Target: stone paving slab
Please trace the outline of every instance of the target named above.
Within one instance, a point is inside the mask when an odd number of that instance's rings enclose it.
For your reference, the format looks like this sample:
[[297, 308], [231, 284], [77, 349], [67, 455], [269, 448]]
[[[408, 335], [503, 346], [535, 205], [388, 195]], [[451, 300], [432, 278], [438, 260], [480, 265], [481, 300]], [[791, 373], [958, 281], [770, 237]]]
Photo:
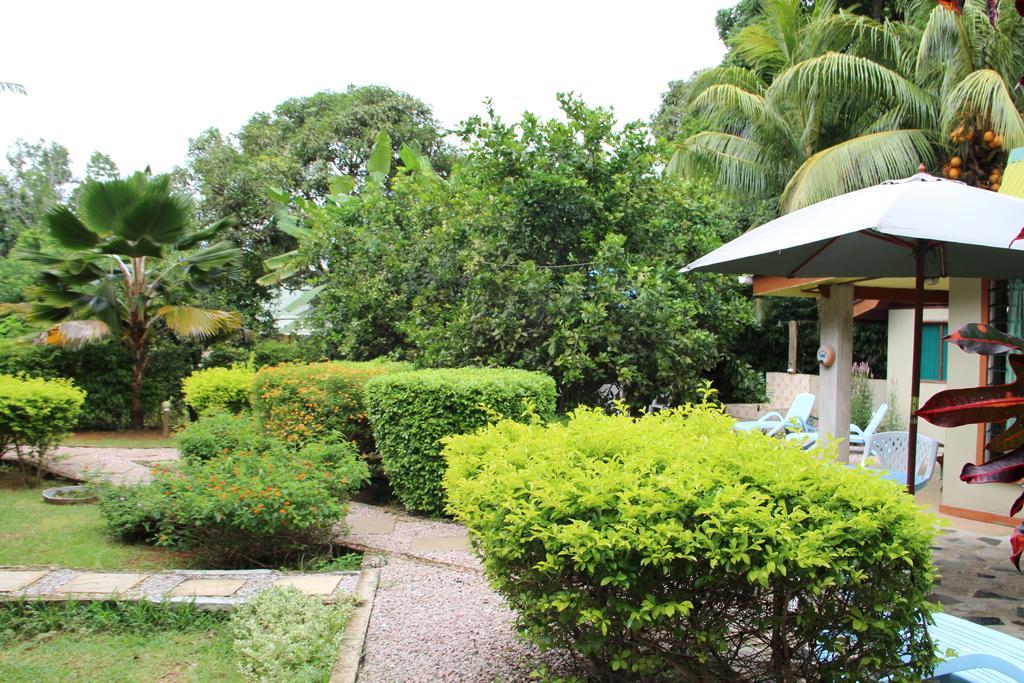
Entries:
[[105, 599], [115, 595], [119, 600], [138, 601], [194, 603], [200, 609], [230, 609], [244, 602], [252, 596], [275, 585], [291, 585], [326, 602], [332, 602], [353, 593], [360, 575], [359, 570], [327, 573], [302, 573], [271, 570], [175, 570], [145, 574], [85, 571], [62, 568], [28, 568], [6, 567], [0, 569], [0, 586], [9, 586], [11, 590], [0, 590], [0, 601], [23, 599], [50, 601]]
[[36, 581], [47, 575], [49, 571], [0, 570], [0, 592], [15, 592], [20, 591]]
[[342, 578], [336, 575], [326, 575], [322, 576], [310, 575], [305, 576], [285, 577], [274, 581], [274, 586], [283, 586], [295, 588], [308, 595], [317, 596], [322, 596], [334, 594]]
[[148, 577], [144, 574], [94, 573], [81, 573], [57, 588], [57, 592], [68, 594], [83, 594], [114, 595], [124, 593]]
[[351, 534], [391, 534], [395, 529], [397, 521], [395, 517], [390, 515], [380, 515], [378, 516], [372, 516], [352, 518], [348, 522]]
[[187, 579], [170, 591], [168, 595], [177, 597], [184, 596], [229, 597], [237, 593], [247, 582], [243, 579]]
[[410, 550], [414, 551], [435, 552], [458, 551], [470, 551], [470, 546], [468, 536], [462, 535], [460, 536], [422, 536], [413, 538], [410, 543]]

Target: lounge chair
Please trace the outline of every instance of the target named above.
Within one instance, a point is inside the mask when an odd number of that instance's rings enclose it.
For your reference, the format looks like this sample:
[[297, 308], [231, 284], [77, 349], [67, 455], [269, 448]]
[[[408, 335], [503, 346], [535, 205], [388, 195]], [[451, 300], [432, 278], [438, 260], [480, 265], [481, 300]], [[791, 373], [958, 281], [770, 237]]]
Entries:
[[[861, 463], [861, 467], [883, 470], [882, 478], [902, 484], [906, 484], [907, 476], [906, 468], [909, 437], [908, 432], [881, 432], [869, 436], [864, 449], [864, 455]], [[933, 439], [922, 434], [917, 435], [917, 471], [915, 475], [915, 491], [924, 486], [930, 479], [934, 471], [939, 443]], [[877, 466], [871, 461], [877, 461]]]
[[815, 395], [807, 393], [796, 396], [785, 417], [774, 411], [770, 412], [753, 421], [737, 422], [733, 428], [738, 431], [752, 431], [759, 430], [770, 436], [773, 436], [788, 429], [805, 432], [812, 431], [809, 425], [810, 416], [815, 400]]
[[937, 666], [934, 671], [933, 678], [966, 683], [1019, 683], [1024, 681], [1024, 641], [1003, 633], [948, 614], [936, 613], [934, 617], [935, 624], [928, 628], [938, 653], [944, 657], [947, 649], [952, 649], [957, 654]]
[[877, 430], [888, 409], [888, 404], [882, 403], [872, 416], [868, 424], [863, 430], [856, 425], [851, 423], [849, 441], [850, 445], [865, 445], [867, 441]]
[[[850, 445], [865, 445], [867, 440], [874, 435], [888, 408], [887, 404], [882, 404], [875, 412], [867, 425], [863, 430], [851, 422], [850, 433], [848, 441]], [[816, 446], [819, 438], [817, 431], [811, 430], [791, 433], [786, 436], [787, 441], [798, 443], [805, 450], [809, 450]]]

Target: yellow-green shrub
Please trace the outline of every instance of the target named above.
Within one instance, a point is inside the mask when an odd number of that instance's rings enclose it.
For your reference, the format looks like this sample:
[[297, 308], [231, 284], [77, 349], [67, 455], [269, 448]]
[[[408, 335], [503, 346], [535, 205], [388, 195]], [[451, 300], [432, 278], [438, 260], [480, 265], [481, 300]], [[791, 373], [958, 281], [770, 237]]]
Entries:
[[736, 680], [921, 680], [936, 660], [926, 629], [934, 571], [929, 558], [933, 523], [899, 487], [834, 462], [819, 460], [781, 440], [732, 432], [732, 421], [716, 407], [700, 405], [634, 419], [580, 409], [564, 424], [533, 426], [504, 422], [476, 434], [451, 438], [445, 452], [449, 465], [444, 481], [453, 514], [467, 526], [491, 583], [518, 613], [522, 630], [538, 644], [573, 649], [593, 667], [595, 679]]
[[41, 480], [49, 453], [74, 426], [86, 396], [85, 392], [66, 379], [46, 379], [0, 375], [0, 453], [13, 449], [20, 464], [37, 482]]
[[182, 381], [182, 386], [185, 402], [199, 414], [204, 415], [223, 412], [235, 414], [248, 410], [250, 406], [255, 373], [251, 368], [243, 365], [236, 365], [231, 367], [217, 367], [196, 371]]
[[362, 454], [372, 452], [374, 445], [363, 402], [363, 389], [366, 382], [375, 377], [407, 369], [404, 363], [370, 362], [326, 362], [309, 364], [285, 364], [259, 370], [254, 379], [253, 411], [263, 428], [272, 435], [291, 444], [321, 441], [329, 437], [340, 437], [356, 444]]
[[444, 514], [445, 498], [441, 483], [445, 468], [441, 442], [447, 436], [471, 432], [500, 418], [522, 419], [531, 413], [545, 420], [555, 416], [556, 388], [553, 378], [545, 374], [513, 369], [462, 368], [414, 371], [377, 378], [366, 385], [366, 403], [383, 468], [397, 497], [409, 509], [435, 515]]

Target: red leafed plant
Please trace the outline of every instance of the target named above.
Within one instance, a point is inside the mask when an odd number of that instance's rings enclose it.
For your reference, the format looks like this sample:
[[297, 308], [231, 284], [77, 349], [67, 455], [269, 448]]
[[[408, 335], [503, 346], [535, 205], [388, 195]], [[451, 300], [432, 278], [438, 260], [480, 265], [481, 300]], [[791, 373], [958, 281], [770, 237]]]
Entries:
[[[967, 352], [983, 355], [1007, 355], [1009, 363], [1015, 375], [1015, 380], [1010, 384], [946, 390], [938, 393], [926, 402], [916, 414], [939, 427], [955, 427], [975, 423], [1002, 423], [1012, 419], [1013, 423], [986, 445], [987, 449], [1002, 454], [982, 465], [965, 464], [960, 475], [961, 480], [970, 483], [1016, 483], [1024, 480], [1024, 354], [1024, 340], [1008, 335], [982, 323], [969, 323], [944, 338]], [[1011, 559], [1018, 570], [1024, 550], [1024, 523], [1014, 530], [1010, 540], [1012, 552]], [[1024, 508], [1024, 492], [1011, 504], [1010, 517], [1014, 516]]]

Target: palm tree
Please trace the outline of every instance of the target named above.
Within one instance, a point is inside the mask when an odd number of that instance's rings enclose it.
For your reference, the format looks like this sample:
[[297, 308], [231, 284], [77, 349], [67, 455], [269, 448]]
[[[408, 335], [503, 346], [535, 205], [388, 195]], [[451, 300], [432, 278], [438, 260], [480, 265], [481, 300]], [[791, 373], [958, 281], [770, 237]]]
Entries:
[[1013, 0], [1004, 0], [996, 22], [990, 22], [987, 4], [981, 0], [967, 0], [961, 14], [923, 0], [906, 2], [907, 22], [882, 23], [836, 10], [834, 2], [818, 3], [811, 14], [800, 11], [800, 0], [762, 0], [762, 18], [736, 35], [732, 46], [750, 67], [720, 67], [700, 76], [690, 107], [708, 122], [708, 128], [680, 142], [669, 170], [686, 175], [712, 174], [724, 186], [741, 195], [780, 198], [783, 213], [844, 192], [913, 173], [921, 162], [959, 178], [971, 164], [969, 180], [985, 186], [998, 184], [1004, 149], [1024, 143], [1024, 128], [1019, 109], [1022, 99], [1010, 86], [1024, 68], [1024, 24], [1013, 10]]
[[42, 266], [39, 285], [28, 290], [30, 302], [7, 307], [30, 321], [51, 325], [37, 340], [42, 343], [73, 347], [114, 337], [126, 345], [132, 361], [131, 412], [134, 429], [143, 428], [142, 386], [150, 346], [159, 322], [181, 337], [204, 339], [240, 328], [240, 317], [235, 313], [172, 303], [183, 299], [186, 289], [200, 289], [209, 273], [232, 266], [241, 252], [229, 242], [210, 243], [231, 223], [225, 218], [202, 230], [190, 231], [191, 201], [170, 191], [168, 177], [151, 178], [143, 172], [126, 178], [83, 184], [78, 200], [78, 216], [65, 206], [55, 207], [44, 216], [44, 223], [63, 253], [21, 250], [18, 255]]

